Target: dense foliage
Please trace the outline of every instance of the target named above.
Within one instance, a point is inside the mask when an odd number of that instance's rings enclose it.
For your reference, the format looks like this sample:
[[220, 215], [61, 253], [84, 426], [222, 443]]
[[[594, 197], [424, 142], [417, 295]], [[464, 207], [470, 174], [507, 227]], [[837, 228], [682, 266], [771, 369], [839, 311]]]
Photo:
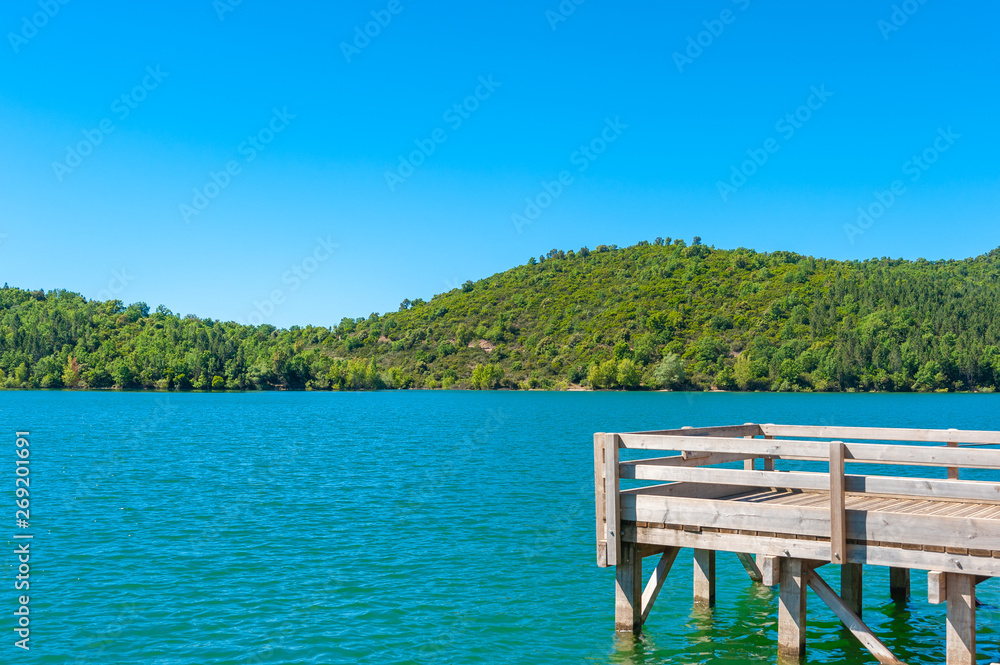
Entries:
[[726, 250], [660, 239], [626, 248], [600, 246], [596, 250], [552, 251], [537, 260], [424, 301], [404, 300], [398, 312], [342, 321], [333, 328], [253, 326], [175, 315], [162, 306], [151, 312], [146, 304], [90, 301], [72, 292], [0, 288], [0, 385], [10, 388], [286, 389], [471, 388], [645, 388], [755, 390], [886, 390], [890, 391], [991, 390], [1000, 385], [1000, 250], [962, 261], [880, 260], [837, 262], [785, 252], [759, 253], [746, 249]]

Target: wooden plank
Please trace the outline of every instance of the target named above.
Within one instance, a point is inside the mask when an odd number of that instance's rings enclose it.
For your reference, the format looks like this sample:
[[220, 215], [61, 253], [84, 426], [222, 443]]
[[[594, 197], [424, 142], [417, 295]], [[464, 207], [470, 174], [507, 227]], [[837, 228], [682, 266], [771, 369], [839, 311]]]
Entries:
[[[631, 537], [645, 543], [733, 552], [756, 551], [763, 555], [784, 558], [791, 556], [799, 558], [829, 561], [830, 549], [828, 542], [782, 538], [763, 538], [755, 535], [716, 533], [697, 533], [671, 529], [630, 527]], [[1000, 557], [990, 558], [952, 555], [944, 552], [906, 550], [872, 545], [864, 546], [848, 544], [848, 559], [850, 563], [881, 566], [905, 566], [912, 569], [933, 570], [1000, 577]], [[628, 540], [629, 528], [622, 533]], [[762, 573], [766, 578], [766, 571], [762, 566]]]
[[738, 552], [736, 554], [751, 580], [755, 582], [762, 582], [762, 574], [756, 563], [752, 554]]
[[960, 443], [993, 444], [1000, 443], [1000, 432], [995, 431], [923, 429], [901, 428], [814, 426], [760, 424], [760, 430], [765, 436], [873, 440], [929, 442], [927, 443]]
[[905, 665], [893, 655], [889, 649], [874, 634], [863, 622], [830, 587], [818, 574], [811, 572], [807, 575], [808, 585], [838, 617], [847, 629], [851, 631], [868, 651], [881, 663], [885, 665]]
[[894, 602], [905, 604], [908, 600], [910, 595], [910, 572], [908, 568], [894, 567], [890, 567], [890, 596]]
[[743, 454], [719, 453], [710, 453], [706, 452], [697, 457], [693, 456], [676, 455], [624, 461], [620, 461], [620, 473], [622, 478], [633, 478], [631, 468], [639, 465], [653, 467], [700, 467], [739, 461], [750, 459], [750, 456]]
[[850, 610], [859, 617], [862, 617], [863, 599], [863, 565], [855, 563], [844, 563], [841, 567], [841, 598]]
[[844, 463], [845, 448], [843, 442], [839, 441], [830, 442], [829, 481], [830, 493], [830, 519], [831, 563], [841, 564], [846, 562], [847, 538]]
[[605, 538], [606, 520], [606, 512], [607, 506], [605, 492], [605, 480], [604, 473], [606, 466], [604, 455], [604, 445], [605, 433], [594, 433], [594, 462], [595, 484], [596, 528], [597, 563], [598, 567], [607, 567], [607, 542]]
[[675, 435], [694, 436], [755, 436], [761, 434], [759, 426], [753, 423], [748, 423], [743, 425], [723, 426], [712, 426], [695, 428], [691, 427], [676, 429], [659, 430], [639, 432], [633, 432], [633, 434], [647, 434], [671, 436]]
[[779, 659], [801, 659], [805, 656], [806, 633], [806, 604], [807, 596], [805, 583], [809, 572], [801, 559], [790, 558], [783, 560], [780, 569], [779, 604], [778, 613], [778, 651]]
[[[829, 442], [801, 440], [753, 439], [717, 437], [662, 436], [658, 435], [620, 434], [620, 439], [624, 448], [637, 449], [697, 451], [742, 454], [757, 457], [770, 456], [782, 459], [807, 460], [828, 460]], [[953, 466], [993, 469], [1000, 469], [1000, 450], [987, 450], [933, 446], [845, 443], [845, 458], [850, 462], [944, 467]]]
[[633, 543], [621, 543], [620, 551], [621, 557], [616, 565], [616, 589], [615, 616], [616, 632], [640, 633], [642, 622], [641, 608], [642, 592], [642, 558], [639, 554], [637, 545]]
[[940, 604], [945, 602], [947, 598], [946, 590], [947, 580], [947, 573], [940, 571], [929, 571], [927, 580], [928, 586], [928, 604]]
[[[737, 469], [699, 468], [677, 468], [666, 466], [646, 464], [644, 460], [621, 462], [621, 478], [643, 480], [706, 483], [826, 491], [829, 487], [828, 475], [824, 473], [787, 471], [748, 471]], [[850, 493], [862, 493], [884, 495], [923, 497], [982, 503], [1000, 504], [1000, 482], [978, 481], [953, 481], [891, 476], [865, 475], [845, 475], [846, 491]]]
[[[639, 521], [731, 529], [763, 531], [823, 537], [829, 537], [829, 509], [737, 500], [697, 499], [643, 495], [621, 495], [621, 519], [629, 521]], [[985, 550], [1000, 550], [1000, 529], [996, 520], [940, 517], [932, 515], [915, 515], [878, 511], [858, 511], [847, 509], [846, 514], [847, 538], [857, 540], [975, 548]]]
[[667, 576], [680, 550], [678, 547], [670, 547], [661, 556], [654, 570], [643, 591], [641, 599], [641, 613], [640, 622], [644, 624], [653, 606]]
[[628, 496], [648, 495], [655, 496], [674, 496], [688, 498], [700, 498], [713, 499], [736, 496], [759, 489], [754, 486], [724, 485], [712, 485], [700, 483], [669, 483], [669, 484], [649, 486], [640, 488], [632, 488], [620, 491], [621, 497]]
[[976, 665], [976, 615], [975, 582], [973, 575], [948, 573], [946, 584], [947, 602], [946, 635], [946, 665]]
[[695, 605], [711, 608], [715, 605], [716, 580], [715, 570], [716, 558], [716, 552], [712, 550], [695, 549], [693, 557], [693, 595]]

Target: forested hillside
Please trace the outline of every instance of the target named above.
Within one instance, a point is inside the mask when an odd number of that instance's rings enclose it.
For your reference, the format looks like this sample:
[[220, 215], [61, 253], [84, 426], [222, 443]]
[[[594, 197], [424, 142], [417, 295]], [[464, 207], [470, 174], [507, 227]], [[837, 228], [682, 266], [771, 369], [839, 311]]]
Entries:
[[626, 248], [601, 246], [593, 250], [553, 251], [524, 265], [423, 301], [404, 300], [398, 312], [344, 320], [331, 328], [250, 326], [174, 314], [162, 306], [151, 312], [145, 303], [96, 302], [67, 291], [28, 291], [5, 286], [0, 292], [0, 385], [9, 388], [148, 388], [165, 390], [447, 388], [650, 388], [796, 391], [884, 390], [888, 391], [993, 390], [1000, 382], [1000, 250], [962, 261], [884, 260], [837, 262], [785, 252], [759, 253], [747, 249], [721, 250], [700, 244], [658, 239]]

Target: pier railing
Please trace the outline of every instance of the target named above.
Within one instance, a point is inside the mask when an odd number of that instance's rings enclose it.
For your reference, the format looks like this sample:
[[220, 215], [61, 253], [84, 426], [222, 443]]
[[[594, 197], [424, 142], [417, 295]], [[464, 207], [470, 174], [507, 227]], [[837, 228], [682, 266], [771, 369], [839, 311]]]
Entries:
[[[952, 574], [956, 583], [1000, 575], [1000, 473], [995, 482], [960, 479], [960, 469], [1000, 471], [1000, 450], [982, 448], [1000, 444], [1000, 432], [985, 431], [747, 424], [743, 425], [622, 433], [597, 433], [594, 439], [598, 566], [630, 566], [653, 552], [674, 553], [678, 547], [693, 547], [698, 552], [732, 551], [739, 553], [752, 576], [776, 580], [779, 561], [793, 559], [813, 567], [827, 563], [856, 567], [859, 585], [861, 564], [891, 566], [894, 584], [908, 586], [909, 568], [932, 571], [931, 600], [946, 598], [945, 581]], [[941, 478], [844, 472], [846, 465], [857, 465], [852, 471], [872, 464], [940, 469]], [[823, 471], [782, 470], [776, 464], [784, 460], [821, 462]], [[674, 455], [621, 459], [622, 450], [675, 451]], [[622, 489], [622, 480], [653, 482], [647, 486]], [[653, 576], [661, 582], [667, 571], [659, 566]], [[649, 611], [648, 605], [637, 615], [640, 625]], [[719, 467], [740, 461], [744, 468]]]

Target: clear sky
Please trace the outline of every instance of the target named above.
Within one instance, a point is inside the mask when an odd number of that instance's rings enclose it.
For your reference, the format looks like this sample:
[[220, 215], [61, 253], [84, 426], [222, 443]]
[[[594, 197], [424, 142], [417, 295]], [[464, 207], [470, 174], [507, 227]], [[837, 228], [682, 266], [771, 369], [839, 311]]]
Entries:
[[840, 259], [886, 256], [935, 259], [974, 256], [999, 246], [1000, 42], [995, 36], [1000, 6], [994, 2], [722, 0], [695, 3], [528, 0], [513, 2], [182, 0], [166, 3], [53, 0], [7, 0], [0, 11], [0, 261], [3, 281], [26, 288], [61, 288], [225, 320], [328, 325], [342, 318], [395, 310], [403, 298], [426, 297], [503, 270], [549, 250], [698, 235], [716, 247], [788, 250]]

